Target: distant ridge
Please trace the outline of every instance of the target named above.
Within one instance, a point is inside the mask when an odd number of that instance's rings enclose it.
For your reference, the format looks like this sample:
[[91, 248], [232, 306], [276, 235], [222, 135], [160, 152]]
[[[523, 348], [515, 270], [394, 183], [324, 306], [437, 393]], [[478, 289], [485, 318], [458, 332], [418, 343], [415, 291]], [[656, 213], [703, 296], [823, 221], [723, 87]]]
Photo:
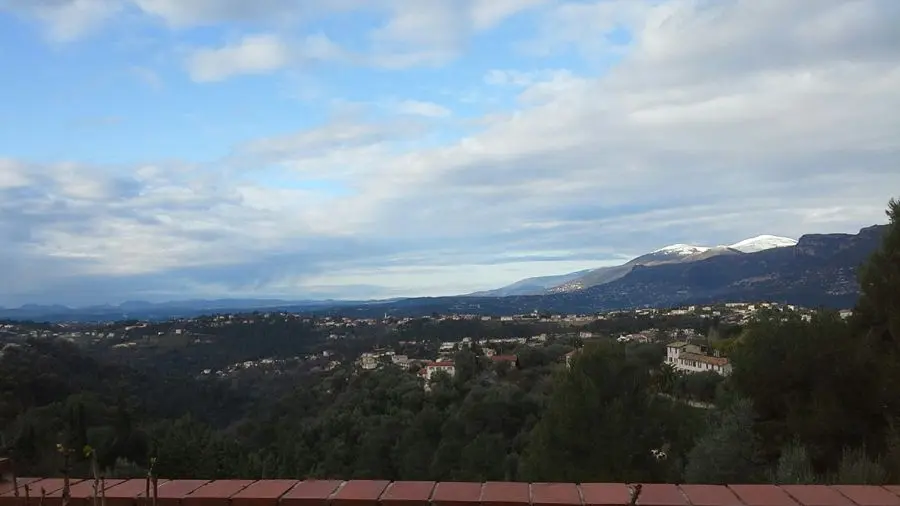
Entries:
[[[880, 245], [887, 225], [877, 225], [861, 229], [858, 234], [806, 234], [792, 246], [771, 246], [782, 242], [756, 238], [729, 246], [720, 246], [689, 252], [687, 248], [666, 248], [638, 257], [623, 265], [573, 273], [583, 279], [591, 276], [604, 282], [583, 289], [534, 295], [421, 297], [374, 301], [294, 301], [239, 299], [155, 303], [131, 302], [118, 306], [98, 306], [74, 309], [61, 306], [28, 305], [18, 309], [0, 310], [0, 319], [48, 321], [108, 321], [122, 319], [163, 319], [194, 316], [216, 312], [242, 312], [256, 310], [281, 310], [301, 313], [342, 315], [354, 317], [419, 316], [435, 313], [461, 313], [495, 315], [530, 313], [534, 311], [565, 313], [585, 313], [646, 307], [672, 307], [689, 304], [711, 304], [735, 301], [765, 301], [813, 307], [851, 308], [858, 297], [856, 270]], [[745, 253], [732, 246], [751, 248], [761, 243], [766, 249]], [[549, 282], [554, 276], [537, 278], [536, 284]]]
[[751, 253], [775, 248], [794, 246], [798, 241], [789, 238], [770, 235], [761, 235], [727, 246], [716, 246], [712, 247], [680, 243], [666, 246], [640, 256], [622, 265], [585, 270], [556, 276], [548, 276], [540, 278], [529, 278], [497, 289], [477, 292], [473, 296], [540, 295], [545, 294], [574, 292], [614, 281], [628, 274], [637, 266], [644, 266], [701, 261], [717, 255]]
[[[737, 301], [765, 301], [809, 307], [852, 308], [859, 295], [856, 271], [880, 245], [887, 226], [879, 225], [861, 229], [858, 234], [810, 234], [802, 236], [795, 246], [774, 247], [746, 254], [730, 247], [710, 248], [721, 252], [703, 259], [686, 262], [665, 262], [652, 265], [632, 265], [627, 273], [605, 283], [579, 290], [526, 296], [410, 298], [392, 304], [374, 305], [367, 308], [346, 307], [336, 310], [342, 314], [365, 315], [376, 310], [397, 316], [408, 316], [449, 312], [497, 315], [530, 313], [536, 310], [549, 313], [588, 313], [649, 307], [674, 307], [693, 304], [712, 304]], [[626, 266], [604, 268], [609, 272]]]

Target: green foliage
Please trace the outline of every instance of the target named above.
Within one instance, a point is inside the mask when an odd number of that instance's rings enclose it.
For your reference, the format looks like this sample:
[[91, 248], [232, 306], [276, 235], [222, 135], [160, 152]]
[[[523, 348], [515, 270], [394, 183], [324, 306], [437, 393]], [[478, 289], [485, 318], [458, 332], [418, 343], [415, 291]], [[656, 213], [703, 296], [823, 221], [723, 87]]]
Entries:
[[627, 357], [624, 345], [602, 344], [585, 350], [573, 363], [571, 369], [557, 376], [549, 405], [534, 430], [522, 464], [523, 478], [535, 481], [614, 481], [629, 482], [658, 480], [667, 475], [669, 462], [659, 462], [653, 457], [652, 450], [668, 446], [674, 456], [691, 441], [681, 439], [679, 411], [674, 403], [656, 397], [647, 368]]
[[797, 441], [794, 441], [782, 450], [781, 455], [778, 460], [773, 481], [777, 484], [810, 484], [815, 483], [819, 480], [814, 471], [807, 451], [805, 447]]
[[[900, 294], [900, 232], [900, 200], [891, 199], [887, 212], [890, 222], [881, 246], [859, 270], [860, 296], [855, 309], [852, 322], [856, 334], [864, 337], [865, 343], [882, 356], [876, 364], [885, 384], [892, 385], [900, 384]], [[881, 402], [883, 411], [889, 419], [900, 419], [900, 395], [891, 389], [882, 390]]]
[[854, 317], [858, 328], [865, 331], [871, 336], [883, 342], [890, 343], [895, 350], [900, 346], [900, 299], [897, 295], [897, 290], [900, 285], [900, 200], [892, 199], [886, 213], [890, 220], [888, 230], [883, 239], [881, 247], [860, 270], [859, 277], [861, 295], [857, 304]]
[[859, 448], [849, 448], [845, 449], [838, 469], [832, 480], [835, 484], [855, 484], [859, 485], [870, 484], [882, 484], [885, 482], [886, 474], [885, 470], [877, 461], [870, 459], [866, 452], [864, 446]]
[[763, 314], [748, 327], [745, 337], [732, 355], [734, 374], [729, 378], [735, 390], [750, 400], [758, 416], [755, 427], [763, 442], [763, 456], [769, 462], [776, 460], [782, 447], [795, 438], [806, 447], [815, 467], [822, 471], [838, 462], [845, 446], [857, 446], [877, 440], [883, 425], [879, 375], [872, 362], [877, 358], [854, 338], [846, 323], [832, 312], [822, 312], [806, 322], [796, 314]]
[[684, 479], [689, 483], [727, 484], [732, 483], [756, 483], [761, 477], [761, 463], [759, 457], [759, 445], [753, 429], [754, 414], [751, 402], [746, 400], [740, 400], [731, 405], [719, 415], [708, 432], [698, 439], [697, 443], [688, 455]]
[[698, 373], [692, 374], [677, 375], [671, 389], [679, 397], [701, 402], [714, 402], [718, 387], [725, 379], [720, 375], [712, 370]]

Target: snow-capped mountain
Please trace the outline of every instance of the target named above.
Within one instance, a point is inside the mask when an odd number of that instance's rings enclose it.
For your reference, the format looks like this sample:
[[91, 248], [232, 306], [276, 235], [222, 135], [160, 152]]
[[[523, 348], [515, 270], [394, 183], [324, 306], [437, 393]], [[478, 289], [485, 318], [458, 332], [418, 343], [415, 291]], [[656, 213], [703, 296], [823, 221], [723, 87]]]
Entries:
[[789, 238], [770, 235], [762, 235], [744, 240], [729, 246], [731, 248], [746, 253], [750, 253], [774, 248], [795, 246], [797, 242], [796, 240]]
[[623, 265], [599, 268], [556, 276], [523, 280], [498, 290], [480, 292], [476, 295], [488, 296], [517, 295], [534, 295], [548, 293], [562, 293], [573, 292], [614, 281], [627, 275], [637, 266], [653, 266], [665, 264], [698, 262], [718, 255], [739, 255], [757, 252], [775, 248], [796, 246], [797, 241], [789, 238], [770, 235], [761, 235], [741, 241], [729, 246], [720, 245], [712, 247], [679, 243], [663, 247], [635, 258]]
[[698, 246], [685, 244], [673, 244], [651, 252], [653, 254], [661, 253], [666, 254], [684, 256], [688, 256], [700, 253], [704, 253], [710, 249], [709, 247]]

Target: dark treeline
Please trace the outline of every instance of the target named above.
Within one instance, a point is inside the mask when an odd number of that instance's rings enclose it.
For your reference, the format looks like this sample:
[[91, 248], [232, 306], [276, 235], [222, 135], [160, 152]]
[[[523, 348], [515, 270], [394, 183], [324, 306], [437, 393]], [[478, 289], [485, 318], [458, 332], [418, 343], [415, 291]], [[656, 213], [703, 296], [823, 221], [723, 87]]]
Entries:
[[[519, 353], [518, 366], [485, 358], [478, 346], [456, 353], [456, 377], [438, 376], [427, 392], [415, 373], [391, 367], [361, 372], [347, 365], [327, 371], [299, 372], [272, 384], [237, 385], [217, 380], [202, 381], [180, 372], [202, 362], [177, 348], [158, 348], [136, 364], [117, 364], [111, 351], [86, 350], [64, 342], [35, 340], [3, 347], [0, 374], [0, 414], [5, 450], [13, 456], [21, 474], [59, 475], [58, 444], [75, 449], [91, 446], [107, 476], [141, 476], [152, 456], [158, 476], [176, 478], [303, 478], [307, 477], [458, 480], [738, 482], [814, 483], [878, 483], [900, 479], [900, 256], [900, 202], [889, 203], [890, 228], [883, 245], [859, 271], [861, 296], [852, 318], [846, 320], [824, 310], [809, 318], [784, 310], [762, 313], [745, 327], [717, 329], [735, 370], [726, 380], [712, 374], [678, 376], [664, 362], [662, 345], [621, 344], [602, 339], [583, 345], [568, 369], [562, 356], [580, 344], [575, 339], [542, 347], [498, 351]], [[438, 327], [418, 322], [390, 335], [375, 327], [354, 329], [355, 339], [326, 342], [297, 339], [315, 330], [259, 326], [250, 333], [219, 330], [217, 345], [203, 363], [221, 363], [279, 352], [316, 353], [328, 347], [344, 358], [378, 345], [417, 340], [415, 352], [432, 351], [422, 334], [438, 339], [534, 334], [551, 329], [510, 325], [486, 329], [471, 322], [454, 322]], [[636, 319], [591, 329], [612, 333], [668, 324]], [[87, 474], [88, 464], [77, 450], [72, 474]], [[706, 333], [715, 322], [696, 321], [696, 329]]]

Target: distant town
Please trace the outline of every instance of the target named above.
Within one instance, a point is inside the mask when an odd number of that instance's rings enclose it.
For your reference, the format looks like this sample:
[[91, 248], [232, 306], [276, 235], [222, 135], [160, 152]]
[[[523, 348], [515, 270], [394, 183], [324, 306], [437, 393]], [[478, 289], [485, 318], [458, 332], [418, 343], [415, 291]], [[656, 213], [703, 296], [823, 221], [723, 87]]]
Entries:
[[[437, 374], [456, 375], [454, 355], [461, 350], [470, 349], [494, 363], [517, 368], [519, 364], [517, 350], [563, 344], [573, 348], [564, 355], [564, 363], [569, 366], [584, 344], [592, 340], [611, 339], [621, 343], [658, 343], [666, 346], [665, 362], [678, 372], [687, 374], [711, 371], [726, 376], [732, 372], [726, 350], [715, 344], [715, 330], [702, 335], [696, 328], [696, 321], [715, 321], [717, 326], [742, 326], [759, 311], [793, 311], [808, 321], [814, 311], [790, 305], [734, 302], [707, 306], [690, 306], [666, 309], [641, 309], [593, 314], [545, 314], [537, 311], [527, 314], [495, 317], [470, 314], [431, 315], [418, 318], [397, 318], [386, 315], [382, 318], [318, 317], [281, 312], [258, 312], [243, 314], [225, 314], [172, 320], [160, 323], [135, 321], [98, 324], [57, 323], [49, 324], [14, 322], [0, 323], [0, 336], [10, 347], [23, 338], [62, 339], [75, 343], [121, 351], [163, 346], [213, 346], [216, 332], [230, 327], [291, 322], [311, 327], [322, 340], [314, 353], [287, 357], [278, 355], [230, 364], [217, 369], [207, 368], [197, 371], [198, 376], [224, 378], [233, 377], [247, 371], [278, 374], [286, 368], [305, 367], [312, 371], [330, 371], [342, 365], [351, 365], [361, 372], [387, 367], [395, 367], [419, 375], [426, 389]], [[438, 341], [404, 337], [415, 323], [472, 322], [484, 324], [512, 325], [523, 334], [490, 337], [461, 335]], [[379, 344], [352, 356], [340, 352], [336, 344], [370, 334], [376, 329], [379, 335], [395, 335], [391, 345]], [[601, 323], [640, 318], [646, 328], [636, 331], [609, 332], [590, 330]], [[664, 320], [683, 323], [660, 328], [656, 323]], [[540, 332], [524, 333], [538, 325], [542, 326]], [[850, 315], [849, 309], [839, 313], [845, 318]]]

